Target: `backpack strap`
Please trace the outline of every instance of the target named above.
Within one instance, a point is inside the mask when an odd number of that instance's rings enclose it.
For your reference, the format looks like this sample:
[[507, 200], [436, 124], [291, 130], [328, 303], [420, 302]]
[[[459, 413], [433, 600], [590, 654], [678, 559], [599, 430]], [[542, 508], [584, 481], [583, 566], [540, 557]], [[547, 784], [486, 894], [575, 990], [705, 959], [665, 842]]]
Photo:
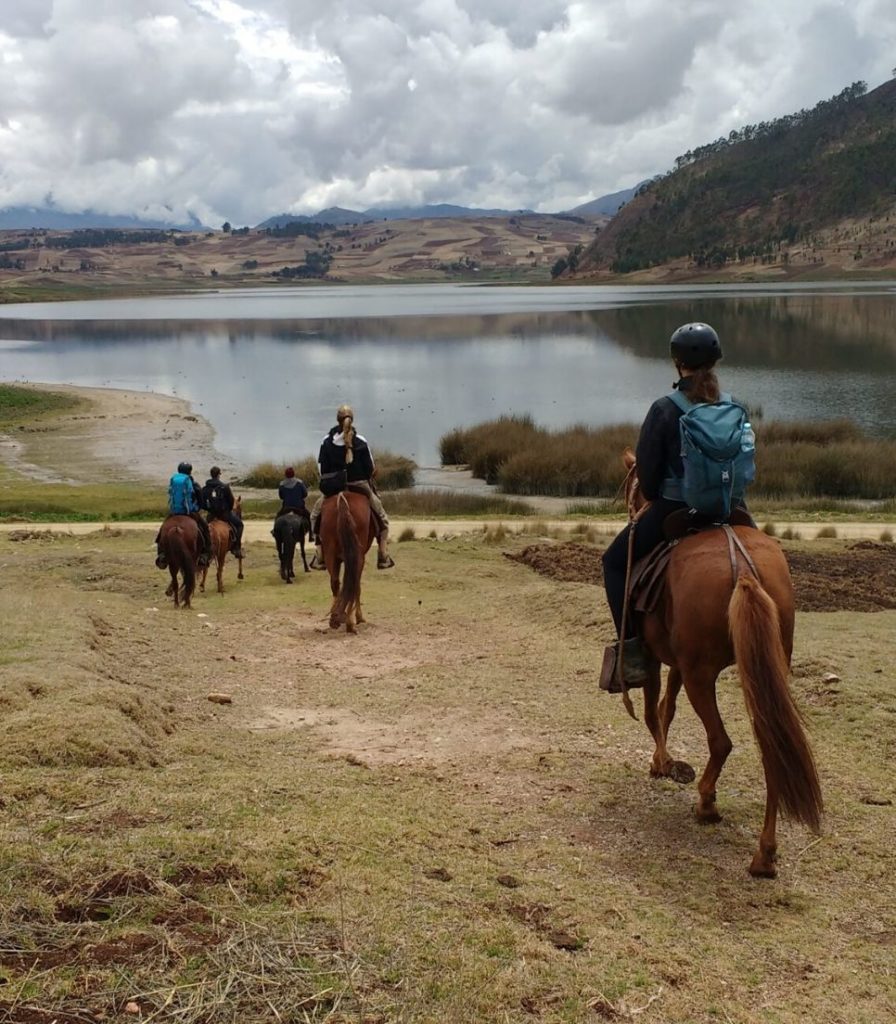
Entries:
[[688, 412], [696, 406], [680, 391], [675, 388], [667, 397], [671, 399], [674, 404], [680, 409], [683, 414]]

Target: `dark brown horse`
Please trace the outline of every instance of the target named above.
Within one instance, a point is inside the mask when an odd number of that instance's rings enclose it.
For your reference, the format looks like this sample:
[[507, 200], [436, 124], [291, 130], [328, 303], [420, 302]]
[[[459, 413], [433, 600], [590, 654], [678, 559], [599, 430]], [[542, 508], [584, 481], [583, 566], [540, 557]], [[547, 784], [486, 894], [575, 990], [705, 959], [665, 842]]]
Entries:
[[[218, 593], [223, 595], [224, 591], [223, 580], [223, 568], [231, 546], [231, 528], [227, 520], [215, 518], [209, 522], [209, 528], [211, 539], [212, 555], [216, 563], [217, 589]], [[205, 566], [202, 571], [200, 586], [200, 591], [204, 593], [206, 580], [209, 566]], [[233, 511], [236, 516], [241, 519], [241, 496], [236, 499]], [[242, 565], [243, 558], [238, 557], [238, 579], [243, 581], [244, 577]]]
[[[698, 785], [697, 820], [708, 824], [722, 820], [716, 804], [716, 784], [732, 746], [718, 710], [715, 681], [723, 668], [736, 663], [747, 709], [761, 755], [766, 783], [766, 812], [759, 845], [748, 870], [754, 876], [775, 877], [777, 808], [817, 832], [820, 826], [822, 795], [813, 756], [788, 684], [794, 632], [794, 595], [788, 566], [779, 544], [755, 528], [735, 526], [732, 530], [756, 567], [755, 577], [741, 554], [735, 554], [735, 573], [726, 533], [718, 527], [687, 536], [676, 544], [669, 563], [663, 596], [654, 611], [644, 617], [642, 633], [654, 661], [645, 690], [645, 720], [656, 743], [650, 771], [654, 777], [673, 777], [683, 765], [672, 760], [667, 749], [668, 732], [675, 713], [677, 696], [682, 686], [706, 730], [710, 756]], [[634, 453], [628, 448], [623, 457], [628, 473], [626, 495], [632, 515], [646, 504], [638, 489]], [[670, 666], [664, 697], [660, 703], [661, 663]]]
[[[367, 496], [353, 491], [345, 491], [324, 500], [320, 522], [320, 540], [326, 567], [329, 573], [333, 601], [330, 612], [329, 626], [336, 630], [344, 621], [347, 633], [354, 633], [356, 623], [364, 621], [361, 605], [361, 580], [365, 557], [375, 537], [374, 521]], [[344, 565], [341, 582], [340, 571]]]
[[306, 516], [293, 510], [289, 510], [276, 518], [272, 531], [275, 540], [280, 567], [281, 580], [290, 585], [295, 577], [294, 560], [296, 545], [300, 547], [301, 557], [305, 572], [310, 572], [305, 551], [305, 538], [308, 531], [308, 520]]
[[[203, 544], [198, 525], [190, 516], [184, 515], [170, 516], [164, 521], [159, 534], [159, 547], [166, 559], [171, 577], [171, 581], [165, 595], [172, 596], [176, 608], [182, 601], [184, 608], [189, 608], [195, 588], [197, 559], [203, 548]], [[178, 573], [182, 579], [182, 586], [178, 587]]]

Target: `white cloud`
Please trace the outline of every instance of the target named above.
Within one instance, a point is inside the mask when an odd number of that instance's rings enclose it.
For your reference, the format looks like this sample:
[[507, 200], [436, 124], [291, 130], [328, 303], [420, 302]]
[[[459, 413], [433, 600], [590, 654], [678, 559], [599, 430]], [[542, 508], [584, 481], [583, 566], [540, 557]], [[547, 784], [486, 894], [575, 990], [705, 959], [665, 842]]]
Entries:
[[878, 85], [896, 63], [896, 6], [889, 0], [805, 0], [800, 4], [751, 0], [735, 5], [702, 0], [411, 0], [127, 0], [0, 0], [0, 206], [41, 204], [49, 194], [60, 207], [115, 213], [170, 209], [178, 219], [192, 212], [214, 222], [253, 223], [277, 211], [424, 201], [558, 210], [669, 168], [676, 155], [749, 122], [765, 120], [819, 101], [859, 77]]

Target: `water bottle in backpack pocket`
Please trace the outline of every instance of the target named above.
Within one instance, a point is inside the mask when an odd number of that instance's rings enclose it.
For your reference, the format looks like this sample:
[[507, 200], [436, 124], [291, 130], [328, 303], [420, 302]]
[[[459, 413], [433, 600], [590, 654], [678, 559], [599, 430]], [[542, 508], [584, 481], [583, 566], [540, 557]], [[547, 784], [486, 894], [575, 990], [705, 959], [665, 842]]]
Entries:
[[755, 478], [755, 436], [747, 417], [746, 409], [731, 399], [730, 395], [722, 394], [718, 402], [692, 404], [684, 394], [676, 390], [670, 397], [683, 410], [679, 424], [684, 475], [681, 483], [683, 499], [690, 508], [706, 516], [727, 520], [733, 507], [743, 499], [747, 487]]

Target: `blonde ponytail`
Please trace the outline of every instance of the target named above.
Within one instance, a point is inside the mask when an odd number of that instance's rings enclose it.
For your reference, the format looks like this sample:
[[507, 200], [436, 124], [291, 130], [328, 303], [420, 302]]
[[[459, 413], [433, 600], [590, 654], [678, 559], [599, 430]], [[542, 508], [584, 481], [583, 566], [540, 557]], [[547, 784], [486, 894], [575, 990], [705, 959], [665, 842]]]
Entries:
[[354, 455], [353, 450], [353, 442], [356, 435], [356, 432], [353, 426], [353, 419], [351, 415], [346, 415], [341, 422], [342, 430], [342, 435], [345, 445], [345, 461], [346, 465], [352, 464]]

